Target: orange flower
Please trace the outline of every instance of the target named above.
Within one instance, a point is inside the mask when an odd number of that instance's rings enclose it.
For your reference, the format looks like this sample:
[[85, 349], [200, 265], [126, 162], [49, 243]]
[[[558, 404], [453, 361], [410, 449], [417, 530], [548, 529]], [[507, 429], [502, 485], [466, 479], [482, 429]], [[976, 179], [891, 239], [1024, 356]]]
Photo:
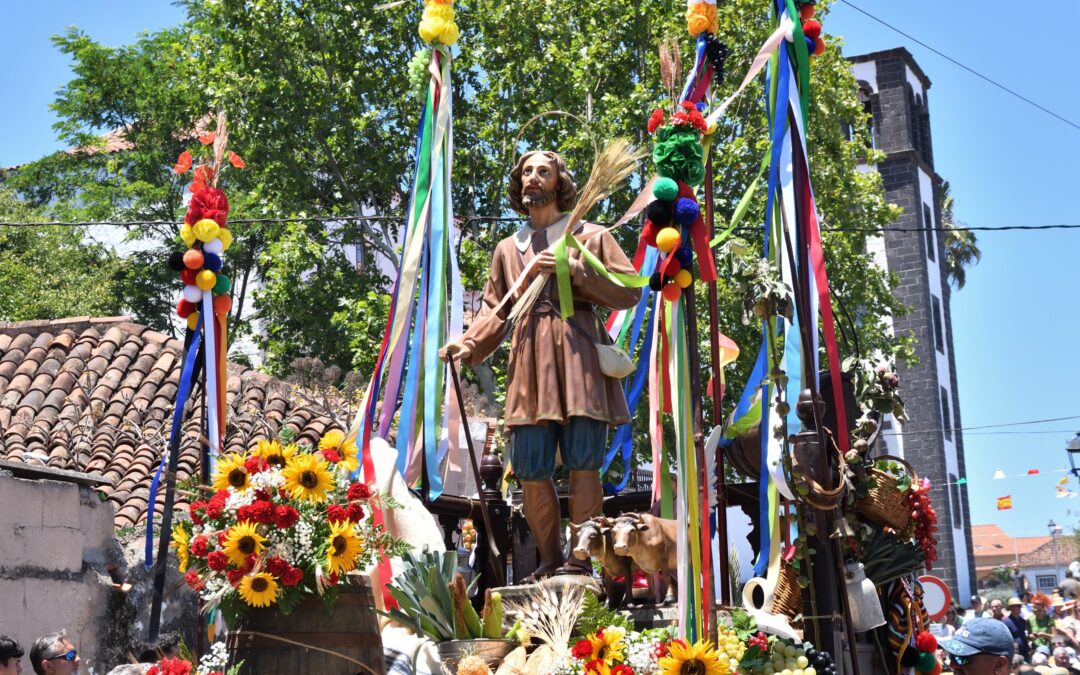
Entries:
[[186, 172], [192, 168], [192, 157], [191, 153], [185, 150], [179, 155], [177, 164], [174, 165], [173, 170], [175, 174], [181, 174]]
[[216, 138], [216, 132], [208, 132], [199, 136], [199, 141], [204, 145], [208, 145], [214, 142]]
[[231, 165], [237, 169], [241, 169], [245, 168], [245, 163], [241, 157], [236, 153], [230, 150], [228, 154], [228, 159]]

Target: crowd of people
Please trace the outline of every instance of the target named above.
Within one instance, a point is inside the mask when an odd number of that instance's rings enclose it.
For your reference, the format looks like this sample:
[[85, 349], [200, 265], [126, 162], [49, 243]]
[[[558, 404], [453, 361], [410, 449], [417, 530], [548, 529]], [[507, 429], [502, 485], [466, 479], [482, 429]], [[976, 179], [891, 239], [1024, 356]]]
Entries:
[[[70, 675], [78, 673], [82, 662], [77, 649], [63, 630], [39, 637], [30, 648], [29, 659], [32, 670], [37, 675]], [[109, 671], [107, 675], [141, 675], [153, 664], [166, 657], [177, 657], [180, 647], [179, 635], [166, 634], [153, 644], [140, 645], [131, 660], [136, 662], [121, 664]], [[23, 647], [14, 639], [5, 635], [0, 635], [0, 675], [19, 675], [24, 672], [22, 662], [25, 654]]]

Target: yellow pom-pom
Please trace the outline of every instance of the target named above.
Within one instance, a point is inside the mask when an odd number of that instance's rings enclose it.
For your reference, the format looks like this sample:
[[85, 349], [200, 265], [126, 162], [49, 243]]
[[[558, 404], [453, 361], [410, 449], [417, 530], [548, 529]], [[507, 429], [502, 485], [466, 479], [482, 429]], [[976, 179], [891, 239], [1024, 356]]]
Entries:
[[668, 253], [675, 249], [678, 246], [681, 236], [678, 230], [672, 227], [665, 227], [657, 234], [656, 241], [656, 246], [661, 252]]
[[186, 318], [188, 328], [191, 330], [195, 330], [198, 321], [199, 313], [197, 312], [193, 312]]
[[213, 288], [216, 282], [216, 274], [209, 270], [201, 270], [196, 277], [196, 285], [200, 290], [207, 291]]
[[222, 251], [228, 250], [231, 245], [233, 241], [233, 237], [230, 231], [226, 228], [221, 228], [218, 234], [218, 238], [222, 241]]
[[707, 31], [710, 26], [706, 3], [702, 2], [689, 5], [686, 12], [687, 28], [689, 35], [696, 36]]
[[179, 234], [181, 238], [188, 247], [192, 247], [196, 239], [196, 237], [191, 226], [185, 223], [181, 226]]
[[438, 42], [445, 45], [451, 45], [455, 43], [459, 36], [458, 28], [454, 21], [454, 11], [451, 3], [435, 3], [429, 2], [425, 8], [418, 30], [419, 34], [425, 42], [432, 43]]
[[217, 238], [219, 232], [221, 228], [214, 220], [205, 218], [196, 222], [192, 229], [195, 237], [199, 240], [205, 243]]
[[449, 46], [455, 44], [459, 37], [459, 30], [457, 24], [451, 21], [448, 26], [447, 30], [443, 34], [440, 39], [443, 44]]
[[686, 288], [691, 285], [692, 281], [693, 281], [691, 273], [685, 269], [681, 269], [674, 277], [674, 282], [681, 288]]

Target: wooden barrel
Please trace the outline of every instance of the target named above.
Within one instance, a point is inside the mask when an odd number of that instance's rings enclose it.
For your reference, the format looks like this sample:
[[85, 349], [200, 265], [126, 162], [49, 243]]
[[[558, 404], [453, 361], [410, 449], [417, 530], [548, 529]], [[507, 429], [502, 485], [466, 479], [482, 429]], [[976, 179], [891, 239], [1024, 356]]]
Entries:
[[338, 597], [329, 613], [318, 596], [307, 597], [289, 614], [283, 614], [273, 608], [253, 609], [227, 637], [230, 666], [243, 661], [241, 675], [295, 675], [299, 673], [318, 673], [322, 675], [385, 675], [385, 663], [372, 590], [367, 577], [355, 576], [338, 586]]

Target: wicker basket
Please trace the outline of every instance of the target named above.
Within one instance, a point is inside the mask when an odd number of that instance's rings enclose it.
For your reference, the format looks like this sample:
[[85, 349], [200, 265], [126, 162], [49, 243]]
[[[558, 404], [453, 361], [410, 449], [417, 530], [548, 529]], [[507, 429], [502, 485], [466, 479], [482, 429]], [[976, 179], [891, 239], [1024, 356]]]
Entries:
[[802, 614], [802, 591], [798, 583], [798, 572], [788, 561], [782, 561], [779, 578], [774, 591], [772, 610], [774, 614], [782, 614], [791, 619]]
[[[897, 489], [897, 478], [876, 468], [869, 468], [866, 473], [873, 479], [874, 484], [867, 496], [855, 502], [855, 511], [868, 521], [881, 526], [886, 526], [898, 531], [903, 531], [910, 521], [911, 509], [903, 492]], [[884, 455], [875, 459], [896, 462], [904, 466], [910, 475], [912, 482], [917, 481], [918, 477], [912, 465], [905, 460], [896, 456]]]

